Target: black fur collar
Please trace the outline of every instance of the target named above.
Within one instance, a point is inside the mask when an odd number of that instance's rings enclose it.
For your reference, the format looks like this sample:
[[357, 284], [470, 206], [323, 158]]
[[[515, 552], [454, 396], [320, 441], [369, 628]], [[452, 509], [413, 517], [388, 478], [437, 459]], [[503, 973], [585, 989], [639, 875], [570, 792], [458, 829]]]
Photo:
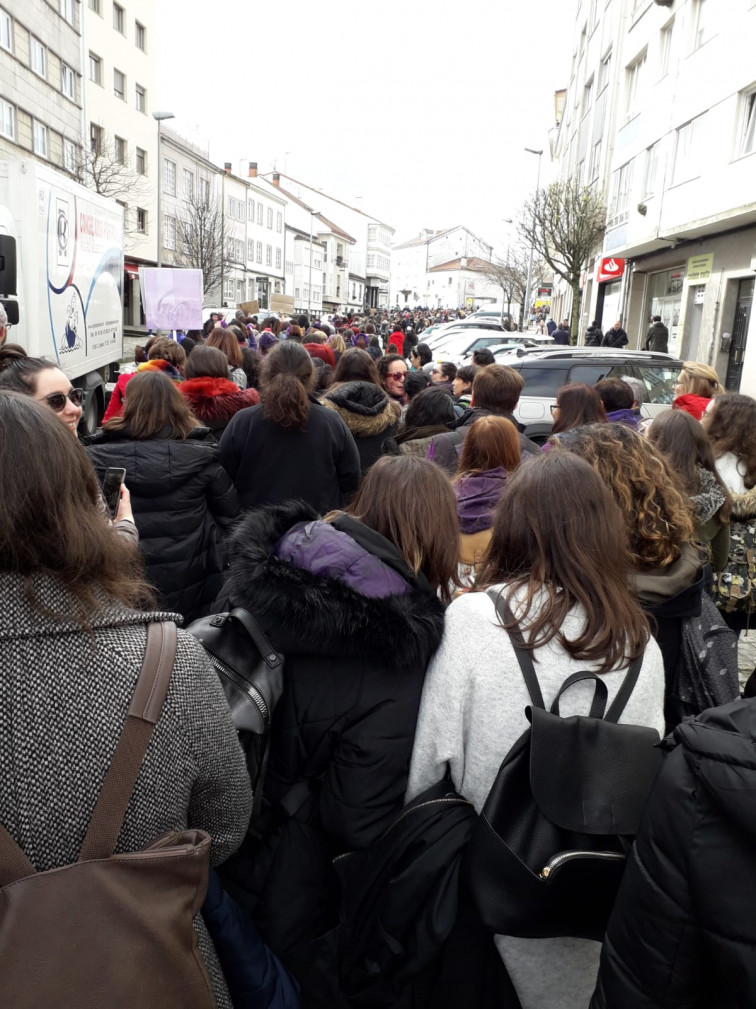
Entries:
[[[317, 513], [303, 502], [288, 502], [282, 505], [262, 508], [249, 513], [235, 532], [231, 546], [231, 562], [223, 592], [214, 609], [225, 610], [231, 605], [243, 606], [251, 611], [270, 635], [274, 645], [284, 653], [318, 654], [345, 657], [373, 657], [393, 669], [428, 662], [440, 643], [443, 631], [444, 606], [423, 579], [414, 579], [408, 570], [405, 576], [414, 589], [411, 593], [379, 599], [368, 599], [336, 579], [323, 578], [279, 560], [273, 554], [273, 546], [297, 522], [317, 519]], [[406, 567], [398, 552], [394, 568]], [[360, 540], [367, 548], [370, 540], [368, 536]]]

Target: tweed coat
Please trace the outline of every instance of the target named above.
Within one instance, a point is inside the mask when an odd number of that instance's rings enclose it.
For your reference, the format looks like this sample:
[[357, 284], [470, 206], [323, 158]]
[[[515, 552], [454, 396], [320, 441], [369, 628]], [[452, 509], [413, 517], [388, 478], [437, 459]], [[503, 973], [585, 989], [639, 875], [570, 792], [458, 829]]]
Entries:
[[[120, 733], [143, 658], [148, 621], [156, 619], [181, 619], [174, 615], [137, 612], [103, 596], [98, 610], [90, 615], [91, 635], [70, 619], [73, 603], [70, 593], [52, 576], [36, 575], [31, 579], [37, 606], [25, 596], [22, 576], [0, 573], [0, 593], [4, 603], [0, 612], [0, 820], [34, 865], [42, 871], [75, 862]], [[251, 791], [247, 771], [219, 681], [200, 645], [187, 633], [179, 630], [177, 655], [162, 715], [152, 737], [124, 821], [116, 852], [136, 852], [172, 829], [201, 828], [212, 837], [211, 863], [219, 864], [237, 849], [245, 834], [251, 810]], [[220, 1008], [230, 1006], [222, 973], [203, 922], [195, 923]]]

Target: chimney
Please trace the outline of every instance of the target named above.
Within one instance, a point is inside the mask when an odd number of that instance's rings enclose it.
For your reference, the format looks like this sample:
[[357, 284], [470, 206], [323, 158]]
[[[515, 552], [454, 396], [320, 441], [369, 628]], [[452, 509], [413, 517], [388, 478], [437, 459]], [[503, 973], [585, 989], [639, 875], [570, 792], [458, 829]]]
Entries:
[[274, 172], [272, 175], [272, 182], [275, 187], [280, 187], [280, 173]]
[[232, 167], [232, 163], [224, 163], [224, 172], [227, 174], [231, 174]]
[[257, 178], [257, 169], [258, 167], [256, 162], [249, 162], [249, 167], [248, 174], [250, 178]]

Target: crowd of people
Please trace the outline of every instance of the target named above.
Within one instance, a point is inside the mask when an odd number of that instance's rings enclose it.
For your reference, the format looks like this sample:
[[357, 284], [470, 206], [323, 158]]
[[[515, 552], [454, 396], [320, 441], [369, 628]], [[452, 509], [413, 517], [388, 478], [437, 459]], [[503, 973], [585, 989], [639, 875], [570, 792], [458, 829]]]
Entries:
[[[76, 862], [139, 675], [150, 622], [181, 622], [241, 607], [251, 613], [284, 663], [283, 693], [274, 710], [261, 788], [269, 819], [249, 830], [254, 792], [224, 694], [210, 659], [191, 633], [181, 630], [165, 704], [127, 806], [115, 852], [136, 853], [169, 831], [206, 830], [211, 842], [211, 895], [231, 902], [261, 981], [246, 997], [208, 903], [193, 925], [215, 1005], [223, 1007], [502, 1006], [517, 1009], [660, 1009], [746, 1006], [756, 1002], [756, 934], [747, 898], [756, 883], [751, 786], [756, 654], [756, 399], [723, 391], [713, 370], [687, 361], [670, 411], [642, 419], [643, 390], [617, 378], [558, 390], [552, 435], [544, 445], [527, 439], [515, 416], [524, 378], [482, 352], [469, 367], [434, 361], [421, 336], [434, 317], [410, 312], [330, 320], [210, 317], [203, 331], [150, 339], [118, 378], [99, 432], [79, 437], [83, 397], [56, 363], [30, 358], [16, 344], [0, 347], [0, 572], [6, 604], [0, 627], [0, 824], [37, 874]], [[391, 1002], [372, 1001], [346, 980], [335, 937], [344, 911], [342, 856], [373, 850], [411, 801], [442, 781], [480, 815], [503, 760], [529, 726], [530, 693], [520, 668], [522, 650], [532, 659], [544, 706], [566, 718], [593, 712], [594, 673], [610, 705], [624, 695], [619, 724], [655, 729], [668, 752], [645, 813], [603, 943], [578, 935], [482, 935], [490, 958], [474, 977], [444, 981], [459, 948], [446, 933], [416, 971], [399, 972]], [[108, 511], [97, 476], [114, 468], [126, 472], [115, 509]], [[465, 874], [452, 877], [466, 915]], [[384, 968], [368, 955], [363, 982]], [[716, 630], [699, 655], [690, 641]], [[0, 960], [7, 930], [0, 907]], [[430, 922], [437, 892], [422, 913]], [[515, 622], [502, 625], [502, 605]]]

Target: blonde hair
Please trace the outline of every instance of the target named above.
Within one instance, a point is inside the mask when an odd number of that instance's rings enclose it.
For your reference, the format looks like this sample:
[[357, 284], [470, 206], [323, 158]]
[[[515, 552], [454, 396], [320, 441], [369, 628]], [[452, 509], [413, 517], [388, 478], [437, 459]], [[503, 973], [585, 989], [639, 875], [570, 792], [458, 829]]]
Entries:
[[343, 338], [340, 334], [336, 333], [329, 338], [328, 343], [331, 349], [338, 353], [344, 353], [346, 350], [346, 345]]
[[680, 374], [680, 379], [686, 394], [710, 398], [725, 391], [719, 381], [717, 373], [711, 366], [695, 361], [685, 361]]

